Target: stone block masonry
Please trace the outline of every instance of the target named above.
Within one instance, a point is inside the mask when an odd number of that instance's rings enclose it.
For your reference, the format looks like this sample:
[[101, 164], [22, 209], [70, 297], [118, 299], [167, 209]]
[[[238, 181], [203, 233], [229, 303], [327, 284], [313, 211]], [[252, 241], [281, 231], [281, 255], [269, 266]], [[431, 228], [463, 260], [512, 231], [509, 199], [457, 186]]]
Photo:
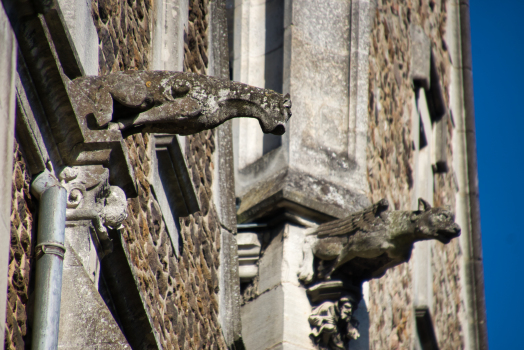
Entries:
[[8, 296], [5, 340], [4, 349], [9, 350], [25, 349], [30, 347], [31, 341], [31, 334], [29, 312], [31, 308], [29, 296], [34, 288], [32, 281], [34, 264], [33, 256], [36, 232], [34, 222], [35, 207], [29, 190], [31, 177], [27, 169], [26, 162], [17, 142], [15, 140], [12, 184], [11, 219], [11, 238], [9, 258], [8, 281]]

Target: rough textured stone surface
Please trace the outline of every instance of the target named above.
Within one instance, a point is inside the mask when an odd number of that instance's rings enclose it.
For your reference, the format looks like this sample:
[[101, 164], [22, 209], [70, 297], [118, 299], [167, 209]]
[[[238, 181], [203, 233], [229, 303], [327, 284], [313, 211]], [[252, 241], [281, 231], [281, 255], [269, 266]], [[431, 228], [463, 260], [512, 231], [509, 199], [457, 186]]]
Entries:
[[[461, 281], [460, 261], [462, 254], [461, 248], [459, 240], [454, 240], [447, 245], [436, 244], [431, 251], [431, 262], [433, 269], [433, 292], [434, 296], [433, 309], [431, 311], [436, 334], [440, 349], [463, 349], [464, 345], [463, 332], [461, 327], [460, 320], [463, 316], [465, 311], [465, 302], [461, 296], [463, 281]], [[452, 172], [435, 174], [435, 184], [434, 203], [440, 205], [448, 205], [455, 208], [455, 187]], [[449, 160], [452, 150], [450, 137], [448, 137], [448, 144], [447, 151]]]
[[[67, 252], [65, 256], [62, 286], [62, 295], [60, 309], [60, 317], [59, 342], [58, 349], [62, 350], [93, 349], [129, 350], [131, 349], [118, 324], [111, 314], [84, 265], [81, 251], [76, 252], [75, 242], [71, 242], [66, 238]], [[78, 236], [83, 236], [79, 230], [75, 230]]]
[[208, 8], [209, 0], [189, 0], [189, 6], [188, 27], [184, 37], [184, 71], [190, 71], [195, 73], [206, 74], [208, 67]]
[[6, 277], [9, 271], [9, 264], [10, 242], [11, 236], [10, 231], [11, 197], [10, 195], [12, 187], [13, 153], [15, 123], [16, 97], [16, 82], [17, 68], [18, 44], [9, 19], [5, 10], [5, 3], [0, 9], [0, 46], [2, 49], [0, 52], [0, 61], [3, 62], [0, 69], [0, 73], [3, 83], [0, 88], [0, 135], [0, 156], [2, 160], [0, 162], [0, 191], [3, 195], [0, 198], [0, 276], [3, 276], [0, 280], [0, 344], [5, 343], [6, 326], [5, 322], [7, 310], [6, 307], [8, 296], [8, 281]]
[[[304, 262], [300, 277], [304, 282], [311, 283], [315, 277], [326, 280], [336, 276], [338, 270], [342, 272], [346, 271], [352, 281], [358, 285], [368, 279], [382, 277], [388, 269], [407, 261], [411, 255], [414, 243], [420, 240], [437, 240], [446, 244], [452, 239], [458, 237], [460, 230], [459, 226], [454, 222], [454, 215], [448, 207], [430, 208], [427, 202], [421, 201], [425, 208], [415, 211], [388, 211], [388, 201], [384, 199], [360, 212], [352, 214], [345, 218], [322, 224], [309, 233], [308, 242], [308, 249], [304, 251]], [[325, 262], [322, 269], [318, 267], [315, 275], [313, 260], [313, 255]], [[339, 276], [343, 280], [349, 277]], [[358, 258], [365, 258], [361, 263]], [[329, 261], [335, 262], [330, 265]]]
[[140, 285], [141, 293], [150, 313], [158, 339], [165, 349], [191, 349], [210, 348], [215, 345], [219, 348], [225, 348], [218, 320], [218, 303], [217, 294], [218, 288], [217, 271], [219, 264], [218, 254], [219, 228], [215, 209], [211, 201], [212, 163], [211, 151], [214, 145], [212, 132], [204, 132], [192, 138], [187, 143], [188, 162], [195, 187], [200, 199], [202, 211], [181, 219], [181, 257], [176, 258], [156, 201], [152, 193], [147, 178], [149, 174], [149, 136], [138, 134], [127, 139], [126, 143], [130, 150], [131, 160], [137, 175], [139, 196], [128, 200], [129, 217], [125, 221], [123, 234], [134, 271]]
[[445, 246], [437, 244], [431, 252], [431, 256], [433, 269], [433, 291], [434, 295], [433, 310], [431, 310], [436, 335], [440, 349], [463, 349], [464, 347], [462, 327], [460, 321], [460, 316], [465, 310], [465, 302], [461, 297], [460, 263], [459, 259], [462, 254], [458, 240], [456, 240]]
[[[401, 4], [391, 0], [379, 0], [374, 18], [370, 52], [369, 121], [367, 155], [368, 179], [370, 187], [370, 199], [374, 202], [386, 196], [394, 209], [410, 209], [412, 200], [414, 179], [414, 161], [413, 142], [418, 133], [410, 130], [412, 111], [411, 99], [414, 94], [410, 74], [411, 51], [410, 24], [419, 25], [430, 40], [438, 76], [447, 105], [450, 82], [449, 73], [450, 61], [444, 36], [447, 16], [445, 0], [425, 2], [411, 0]], [[387, 272], [384, 278], [370, 282], [370, 349], [397, 349], [412, 348], [415, 329], [412, 305], [412, 263], [401, 265]], [[461, 286], [458, 259], [461, 253], [458, 240], [454, 240], [446, 246], [436, 243], [431, 249], [433, 274], [435, 278], [433, 287], [434, 301], [431, 313], [440, 349], [459, 349], [463, 347], [462, 333], [459, 321], [459, 315], [463, 308], [459, 297]], [[446, 173], [437, 173], [434, 177], [434, 206], [449, 205], [454, 208], [453, 168]], [[451, 144], [452, 124], [448, 121], [448, 160], [452, 153]]]
[[31, 177], [27, 170], [26, 162], [17, 142], [15, 140], [12, 185], [11, 230], [11, 238], [8, 275], [8, 296], [5, 341], [4, 346], [6, 350], [17, 349], [24, 349], [30, 347], [31, 332], [28, 320], [30, 291], [35, 287], [31, 284], [32, 280], [33, 254], [35, 232], [35, 226], [33, 221], [35, 209], [32, 197], [29, 190]]
[[242, 317], [242, 333], [246, 349], [312, 349], [313, 345], [309, 337], [311, 330], [308, 319], [312, 309], [305, 290], [299, 283], [297, 274], [302, 256], [302, 247], [304, 240], [304, 231], [302, 227], [289, 224], [285, 224], [266, 230], [259, 231], [262, 243], [261, 257], [259, 261], [259, 273], [252, 285], [244, 285], [243, 297], [245, 301], [241, 311]]
[[[191, 169], [196, 188], [201, 200], [202, 212], [181, 219], [181, 255], [178, 260], [175, 256], [158, 205], [151, 192], [147, 177], [150, 171], [147, 157], [149, 142], [149, 136], [138, 134], [126, 140], [137, 176], [139, 188], [139, 196], [128, 200], [129, 217], [125, 221], [124, 237], [135, 274], [138, 279], [143, 299], [147, 304], [158, 338], [165, 349], [187, 349], [208, 348], [215, 344], [221, 348], [225, 347], [218, 323], [218, 306], [216, 294], [217, 286], [218, 253], [215, 241], [218, 242], [219, 229], [214, 211], [210, 213], [210, 190], [212, 177], [206, 177], [204, 168], [211, 168], [210, 157], [197, 162], [192, 155], [192, 165], [197, 163], [203, 171], [199, 173]], [[205, 148], [201, 143], [189, 142], [190, 154], [197, 154]]]
[[92, 13], [99, 39], [99, 74], [103, 75], [112, 72], [131, 69], [138, 70], [143, 70], [148, 68], [150, 64], [151, 44], [152, 38], [153, 0], [92, 0]]
[[249, 117], [257, 119], [263, 131], [280, 135], [285, 132], [285, 124], [291, 115], [291, 102], [288, 95], [284, 96], [271, 90], [257, 88], [245, 84], [189, 72], [143, 71], [129, 71], [110, 74], [100, 77], [79, 77], [70, 84], [70, 90], [82, 95], [75, 99], [76, 112], [82, 116], [93, 114], [97, 127], [124, 130], [129, 134], [141, 131], [145, 132], [172, 133], [187, 135], [214, 128], [232, 118]]
[[73, 39], [78, 56], [86, 75], [98, 75], [98, 36], [91, 15], [91, 0], [58, 0], [59, 5], [68, 28]]

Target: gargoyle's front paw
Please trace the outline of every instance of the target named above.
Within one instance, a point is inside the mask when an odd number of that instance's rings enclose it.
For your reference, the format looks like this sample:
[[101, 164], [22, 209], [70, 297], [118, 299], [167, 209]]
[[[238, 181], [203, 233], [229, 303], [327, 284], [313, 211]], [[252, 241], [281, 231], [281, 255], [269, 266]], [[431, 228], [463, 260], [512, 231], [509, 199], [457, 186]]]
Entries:
[[122, 125], [120, 123], [116, 122], [109, 122], [108, 125], [108, 130], [118, 130], [122, 129]]
[[303, 284], [308, 284], [312, 282], [313, 280], [314, 274], [312, 270], [307, 268], [305, 268], [303, 267], [299, 272], [298, 276], [299, 280], [303, 281], [305, 283]]
[[331, 275], [333, 271], [329, 270], [331, 271], [326, 272], [321, 270], [322, 271], [319, 271], [317, 275], [318, 279], [322, 280], [326, 280], [327, 281], [331, 280]]
[[352, 329], [348, 331], [349, 338], [352, 339], [357, 340], [360, 336], [360, 334], [358, 330], [354, 328], [352, 328]]

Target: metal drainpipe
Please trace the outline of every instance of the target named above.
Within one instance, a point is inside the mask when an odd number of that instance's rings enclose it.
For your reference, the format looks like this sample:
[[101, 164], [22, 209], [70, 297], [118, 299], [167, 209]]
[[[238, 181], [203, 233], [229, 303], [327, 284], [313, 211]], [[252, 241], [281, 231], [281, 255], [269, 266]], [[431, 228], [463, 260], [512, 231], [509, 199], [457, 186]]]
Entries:
[[463, 86], [465, 117], [467, 157], [467, 173], [469, 188], [469, 205], [471, 225], [471, 244], [472, 266], [470, 266], [474, 291], [476, 318], [476, 348], [481, 350], [488, 349], [488, 344], [485, 301], [483, 266], [481, 231], [478, 179], [478, 173], [475, 128], [475, 122], [473, 88], [472, 60], [469, 3], [469, 0], [460, 0], [460, 24]]
[[35, 253], [36, 259], [35, 301], [32, 350], [52, 350], [58, 348], [58, 339], [62, 280], [63, 262], [65, 251], [64, 243], [67, 197], [67, 192], [53, 175], [46, 170], [35, 178], [31, 187], [31, 192], [40, 200], [39, 205], [37, 241]]

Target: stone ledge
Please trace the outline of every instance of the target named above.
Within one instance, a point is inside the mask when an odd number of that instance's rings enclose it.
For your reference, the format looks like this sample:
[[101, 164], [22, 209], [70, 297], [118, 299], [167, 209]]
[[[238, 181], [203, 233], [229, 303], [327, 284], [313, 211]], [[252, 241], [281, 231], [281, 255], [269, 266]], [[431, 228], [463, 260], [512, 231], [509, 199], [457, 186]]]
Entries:
[[253, 185], [240, 197], [241, 203], [237, 213], [237, 219], [239, 223], [251, 221], [262, 218], [279, 211], [289, 211], [318, 222], [325, 222], [337, 218], [345, 217], [350, 212], [358, 211], [369, 204], [367, 197], [363, 194], [315, 177], [311, 175], [292, 168], [286, 168], [259, 183]]

